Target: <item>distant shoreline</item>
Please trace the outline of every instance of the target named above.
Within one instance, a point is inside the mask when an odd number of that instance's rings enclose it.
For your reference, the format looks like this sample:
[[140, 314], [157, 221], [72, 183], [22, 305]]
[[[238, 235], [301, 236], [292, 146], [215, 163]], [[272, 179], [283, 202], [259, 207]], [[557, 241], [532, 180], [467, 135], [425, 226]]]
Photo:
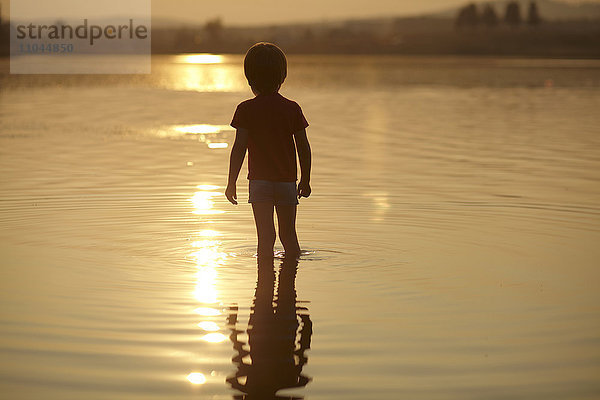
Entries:
[[152, 50], [154, 54], [203, 53], [244, 53], [253, 44], [259, 41], [268, 41], [278, 44], [289, 54], [388, 54], [411, 55], [469, 55], [568, 58], [600, 58], [600, 46], [597, 41], [600, 36], [600, 20], [546, 21], [537, 26], [522, 25], [517, 27], [501, 26], [476, 26], [458, 27], [451, 18], [401, 18], [378, 24], [371, 21], [350, 23], [334, 26], [280, 26], [249, 29], [208, 25], [203, 28], [153, 29]]
[[[334, 57], [338, 56], [345, 57], [366, 57], [370, 56], [377, 57], [401, 57], [421, 59], [431, 58], [440, 59], [447, 58], [482, 59], [514, 59], [561, 60], [600, 60], [600, 56], [582, 56], [580, 57], [555, 55], [551, 56], [524, 54], [520, 55], [508, 54], [453, 54], [449, 53], [441, 54], [420, 54], [398, 53], [297, 53], [289, 52], [287, 56], [312, 56], [325, 57], [329, 56]], [[229, 56], [238, 56], [242, 57], [246, 54], [243, 52], [192, 52], [170, 53], [159, 53], [153, 52], [150, 56], [169, 56], [186, 55], [205, 54]], [[81, 56], [101, 56], [105, 55], [116, 56], [120, 54], [78, 54]], [[4, 62], [9, 62], [11, 57], [6, 54], [0, 55], [0, 60]], [[130, 54], [121, 54], [124, 56], [130, 56]]]
[[[152, 27], [152, 54], [185, 54], [202, 53], [225, 54], [243, 54], [253, 44], [259, 41], [266, 41], [278, 44], [289, 54], [337, 54], [439, 56], [470, 56], [548, 58], [600, 59], [600, 19], [587, 19], [556, 21], [543, 21], [535, 26], [524, 24], [514, 27], [504, 25], [490, 26], [458, 26], [452, 18], [423, 17], [390, 19], [385, 21], [352, 21], [330, 25], [286, 25], [249, 28], [223, 26], [218, 19], [196, 27]], [[0, 57], [9, 55], [8, 24], [0, 26]]]

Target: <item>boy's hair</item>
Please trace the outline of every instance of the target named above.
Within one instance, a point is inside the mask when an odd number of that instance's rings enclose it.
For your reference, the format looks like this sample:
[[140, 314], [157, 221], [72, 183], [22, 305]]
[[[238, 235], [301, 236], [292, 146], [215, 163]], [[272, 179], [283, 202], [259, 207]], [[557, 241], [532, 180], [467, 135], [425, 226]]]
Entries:
[[260, 93], [269, 93], [276, 92], [284, 81], [287, 75], [287, 63], [285, 55], [281, 49], [272, 43], [264, 42], [260, 42], [253, 45], [247, 52], [244, 61], [244, 72], [249, 84], [254, 91]]

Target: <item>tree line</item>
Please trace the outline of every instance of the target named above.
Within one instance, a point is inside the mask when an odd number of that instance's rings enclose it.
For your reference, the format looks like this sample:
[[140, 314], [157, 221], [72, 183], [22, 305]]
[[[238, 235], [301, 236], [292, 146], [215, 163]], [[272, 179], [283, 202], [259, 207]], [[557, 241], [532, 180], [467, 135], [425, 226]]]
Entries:
[[530, 1], [526, 17], [522, 16], [520, 4], [516, 1], [511, 1], [507, 3], [503, 16], [499, 16], [492, 4], [484, 4], [482, 8], [477, 7], [476, 3], [471, 3], [465, 6], [460, 9], [455, 20], [455, 26], [459, 28], [470, 27], [474, 27], [480, 25], [484, 25], [488, 27], [494, 27], [503, 24], [513, 27], [517, 27], [523, 23], [526, 23], [531, 26], [537, 26], [542, 22], [537, 5], [535, 1]]

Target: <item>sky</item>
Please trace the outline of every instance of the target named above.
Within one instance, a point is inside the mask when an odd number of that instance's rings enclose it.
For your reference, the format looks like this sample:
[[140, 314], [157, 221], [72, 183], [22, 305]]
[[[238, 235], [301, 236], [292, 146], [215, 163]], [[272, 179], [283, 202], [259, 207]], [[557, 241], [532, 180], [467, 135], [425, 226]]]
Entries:
[[[362, 17], [398, 15], [415, 15], [444, 10], [468, 3], [470, 0], [214, 0], [210, 1], [202, 0], [152, 0], [152, 14], [154, 18], [179, 20], [189, 22], [203, 23], [207, 20], [217, 17], [221, 18], [226, 25], [247, 25], [276, 24], [294, 22], [307, 22]], [[37, 4], [31, 15], [32, 19], [47, 16], [55, 3], [75, 0], [36, 0]], [[3, 16], [8, 15], [10, 0], [0, 0]], [[561, 0], [565, 2], [577, 3], [581, 0]], [[587, 1], [600, 4], [600, 0]], [[107, 14], [111, 13], [111, 9], [106, 9]], [[11, 0], [16, 3], [21, 0]], [[63, 18], [70, 18], [67, 14]]]

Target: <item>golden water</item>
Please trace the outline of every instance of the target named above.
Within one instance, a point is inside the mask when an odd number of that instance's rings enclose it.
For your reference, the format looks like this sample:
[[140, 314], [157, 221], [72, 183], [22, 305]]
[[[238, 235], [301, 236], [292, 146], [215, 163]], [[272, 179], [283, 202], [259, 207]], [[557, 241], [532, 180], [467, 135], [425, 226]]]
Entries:
[[0, 397], [10, 399], [230, 399], [242, 393], [231, 388], [232, 378], [243, 384], [242, 362], [254, 367], [248, 337], [261, 331], [303, 351], [280, 362], [295, 364], [309, 383], [277, 394], [312, 399], [565, 399], [588, 399], [600, 395], [600, 317], [598, 289], [600, 252], [600, 65], [599, 61], [333, 56], [289, 56], [289, 77], [281, 93], [299, 102], [310, 124], [308, 132], [314, 155], [313, 195], [299, 205], [298, 230], [304, 253], [294, 279], [275, 276], [256, 281], [255, 236], [244, 171], [238, 184], [240, 206], [231, 206], [222, 195], [233, 131], [227, 126], [237, 103], [251, 95], [242, 76], [241, 56], [156, 56], [150, 76], [0, 76]]

